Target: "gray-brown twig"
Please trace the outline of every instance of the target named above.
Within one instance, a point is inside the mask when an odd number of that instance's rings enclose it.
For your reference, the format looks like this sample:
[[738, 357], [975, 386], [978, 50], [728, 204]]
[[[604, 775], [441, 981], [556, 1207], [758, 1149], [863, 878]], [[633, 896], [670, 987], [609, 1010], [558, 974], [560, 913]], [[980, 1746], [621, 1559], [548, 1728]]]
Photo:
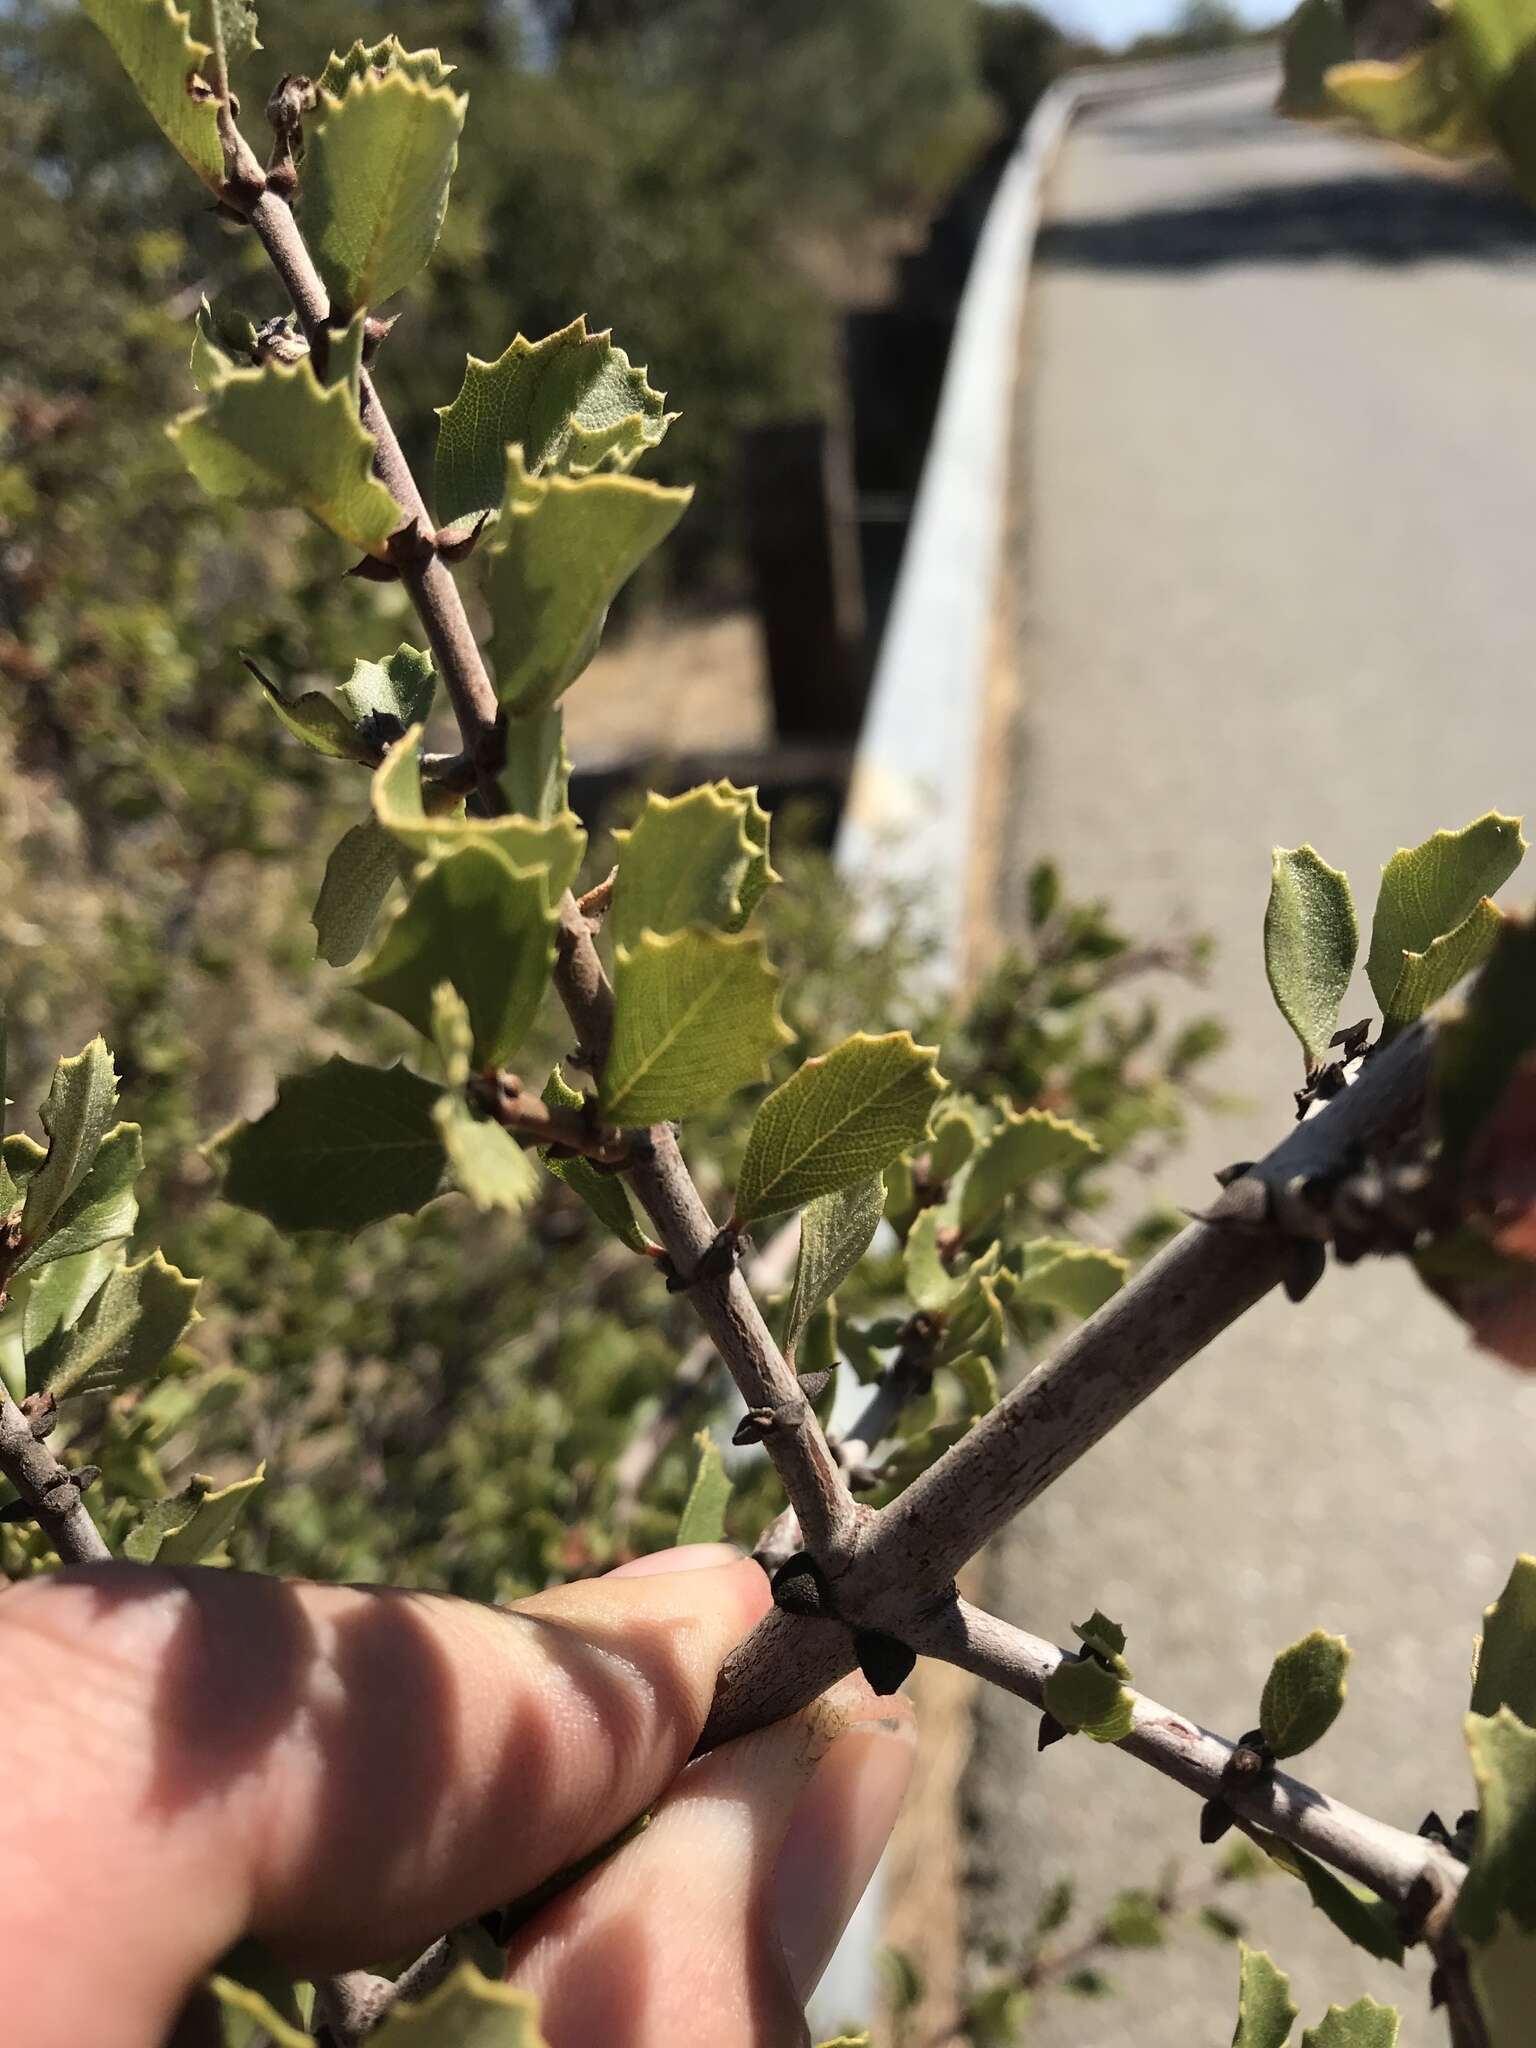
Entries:
[[0, 1470], [9, 1479], [64, 1563], [92, 1563], [107, 1560], [111, 1555], [84, 1503], [76, 1478], [58, 1460], [34, 1427], [34, 1422], [7, 1393], [0, 1389]]

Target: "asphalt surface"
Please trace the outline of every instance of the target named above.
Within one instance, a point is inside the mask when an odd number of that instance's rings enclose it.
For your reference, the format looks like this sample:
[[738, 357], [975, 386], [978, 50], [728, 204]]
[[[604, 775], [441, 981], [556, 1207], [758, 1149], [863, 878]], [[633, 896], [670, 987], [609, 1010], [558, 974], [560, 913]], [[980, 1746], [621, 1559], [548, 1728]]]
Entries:
[[[1165, 93], [1082, 119], [1059, 165], [1033, 283], [1022, 479], [1026, 698], [1012, 820], [1016, 874], [1049, 851], [1076, 892], [1103, 896], [1140, 937], [1204, 929], [1220, 942], [1209, 997], [1234, 1033], [1216, 1078], [1244, 1107], [1200, 1128], [1159, 1192], [1199, 1205], [1217, 1164], [1266, 1150], [1285, 1130], [1300, 1057], [1263, 983], [1261, 933], [1271, 846], [1310, 842], [1352, 876], [1367, 920], [1380, 864], [1397, 847], [1492, 808], [1536, 809], [1536, 228], [1512, 204], [1413, 168], [1396, 152], [1275, 120], [1269, 79]], [[1006, 1613], [1062, 1641], [1095, 1604], [1126, 1624], [1136, 1678], [1159, 1699], [1229, 1734], [1251, 1725], [1271, 1654], [1317, 1624], [1346, 1633], [1357, 1652], [1345, 1714], [1304, 1770], [1330, 1792], [1412, 1829], [1431, 1805], [1451, 1817], [1472, 1798], [1460, 1734], [1471, 1638], [1517, 1551], [1536, 1548], [1536, 1389], [1479, 1353], [1401, 1268], [1333, 1273], [1302, 1308], [1266, 1302], [1077, 1466], [1012, 1532], [990, 1595]], [[1071, 1870], [1090, 1905], [1124, 1885], [1153, 1885], [1170, 1852], [1200, 1873], [1194, 1801], [1130, 1760], [1069, 1741], [1036, 1760], [1034, 1713], [998, 1696], [985, 1709], [967, 1792], [976, 1827], [970, 1908], [977, 1931], [1016, 1934], [1048, 1880]], [[1236, 2012], [1236, 1952], [1196, 1930], [1165, 1949], [1110, 1960], [1122, 1997], [1041, 2007], [1029, 2048], [1184, 2048], [1229, 2040]], [[1425, 2008], [1426, 1964], [1395, 1970], [1345, 1946], [1290, 1881], [1279, 1877], [1231, 1902], [1291, 1976], [1304, 2024], [1364, 1991], [1405, 2005], [1404, 2048], [1446, 2039]], [[1345, 1020], [1371, 1010], [1362, 976]]]

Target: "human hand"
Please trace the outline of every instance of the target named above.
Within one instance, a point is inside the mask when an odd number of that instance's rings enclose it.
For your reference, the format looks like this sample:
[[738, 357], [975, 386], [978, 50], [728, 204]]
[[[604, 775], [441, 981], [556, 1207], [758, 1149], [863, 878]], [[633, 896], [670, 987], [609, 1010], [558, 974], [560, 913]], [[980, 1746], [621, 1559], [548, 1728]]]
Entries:
[[200, 1975], [240, 1937], [260, 1938], [298, 1975], [321, 1975], [416, 1951], [447, 1927], [512, 1901], [597, 1848], [659, 1800], [650, 1828], [544, 1908], [515, 1939], [507, 1975], [539, 1995], [551, 2048], [799, 2048], [808, 2039], [802, 2009], [874, 1867], [907, 1787], [913, 1748], [910, 1709], [850, 1679], [805, 1713], [683, 1767], [702, 1728], [721, 1661], [770, 1604], [763, 1573], [722, 1546], [694, 1546], [499, 1610], [427, 1594], [289, 1582], [222, 1571], [99, 1566], [23, 1582], [0, 1595], [8, 1771], [0, 1809], [0, 2006], [11, 2048], [158, 2048]]

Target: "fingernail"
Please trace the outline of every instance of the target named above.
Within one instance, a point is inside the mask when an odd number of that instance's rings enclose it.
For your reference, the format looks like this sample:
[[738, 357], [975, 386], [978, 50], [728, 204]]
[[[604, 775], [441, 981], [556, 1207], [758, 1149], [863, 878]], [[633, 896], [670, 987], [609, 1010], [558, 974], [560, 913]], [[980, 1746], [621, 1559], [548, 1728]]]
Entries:
[[722, 1567], [739, 1561], [743, 1553], [728, 1542], [687, 1545], [646, 1555], [620, 1566], [604, 1575], [611, 1578], [638, 1578]]
[[857, 1722], [840, 1736], [820, 1762], [796, 1806], [775, 1867], [772, 1896], [775, 1925], [789, 1974], [802, 2004], [812, 1995], [885, 1849], [910, 1780], [915, 1754], [915, 1726], [909, 1711], [895, 1710]]

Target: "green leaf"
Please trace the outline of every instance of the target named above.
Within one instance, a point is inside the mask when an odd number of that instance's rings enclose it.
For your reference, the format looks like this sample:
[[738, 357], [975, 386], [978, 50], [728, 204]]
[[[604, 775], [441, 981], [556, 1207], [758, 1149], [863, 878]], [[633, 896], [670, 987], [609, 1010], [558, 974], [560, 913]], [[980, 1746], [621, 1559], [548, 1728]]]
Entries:
[[996, 1362], [1002, 1357], [1006, 1332], [998, 1275], [985, 1261], [973, 1263], [966, 1275], [965, 1287], [946, 1313], [944, 1327], [935, 1362], [948, 1365], [967, 1351], [975, 1351]]
[[855, 1269], [872, 1241], [883, 1214], [885, 1194], [883, 1178], [878, 1174], [809, 1202], [801, 1214], [797, 1262], [785, 1317], [783, 1349], [792, 1357], [801, 1334], [816, 1311]]
[[1528, 1726], [1536, 1728], [1536, 1557], [1519, 1556], [1498, 1599], [1485, 1610], [1483, 1630], [1478, 1647], [1470, 1711], [1478, 1716], [1491, 1717], [1506, 1706]]
[[744, 1223], [799, 1207], [876, 1174], [924, 1138], [931, 1112], [945, 1086], [934, 1064], [936, 1048], [918, 1046], [906, 1030], [877, 1036], [859, 1032], [826, 1054], [809, 1060], [760, 1104], [750, 1130], [738, 1180], [734, 1213]]
[[549, 820], [568, 807], [571, 765], [565, 745], [563, 715], [557, 705], [527, 717], [506, 719], [506, 758], [497, 781], [511, 811], [539, 820]]
[[421, 2004], [398, 2006], [368, 2038], [383, 2048], [548, 2048], [538, 2022], [538, 2001], [532, 1994], [486, 1978], [472, 1964], [464, 1964]]
[[494, 363], [469, 356], [461, 391], [451, 404], [437, 409], [440, 423], [435, 469], [435, 511], [444, 527], [500, 508], [505, 493], [509, 444], [519, 445], [529, 475], [551, 472], [580, 477], [599, 471], [628, 472], [647, 449], [659, 445], [674, 417], [665, 411], [665, 394], [650, 387], [644, 368], [635, 368], [607, 331], [589, 335], [584, 316], [534, 344], [519, 334]]
[[1401, 973], [1384, 1008], [1385, 1038], [1390, 1038], [1450, 992], [1464, 978], [1483, 963], [1495, 947], [1505, 918], [1486, 897], [1454, 931], [1433, 942], [1426, 952], [1403, 954]]
[[1147, 1949], [1161, 1947], [1165, 1939], [1164, 1915], [1154, 1897], [1142, 1890], [1132, 1889], [1119, 1893], [1109, 1907], [1103, 1923], [1102, 1939], [1108, 1946], [1124, 1949]]
[[760, 938], [687, 930], [664, 937], [647, 934], [632, 948], [618, 951], [614, 979], [615, 1009], [612, 1039], [599, 1084], [604, 1115], [619, 1125], [646, 1125], [688, 1116], [763, 1078], [770, 1055], [793, 1037], [777, 1011], [779, 977], [768, 961]]
[[980, 1352], [968, 1349], [947, 1360], [946, 1367], [955, 1377], [965, 1398], [965, 1410], [974, 1420], [989, 1412], [997, 1403], [999, 1393], [996, 1372], [992, 1361]]
[[988, 1126], [983, 1122], [979, 1105], [964, 1096], [953, 1096], [946, 1099], [934, 1113], [928, 1157], [930, 1174], [937, 1180], [946, 1182], [954, 1177], [972, 1156], [983, 1140]]
[[123, 1542], [124, 1556], [138, 1564], [189, 1565], [204, 1563], [224, 1547], [265, 1475], [264, 1464], [251, 1476], [218, 1489], [205, 1475], [195, 1475], [178, 1494], [155, 1503]]
[[441, 856], [421, 874], [353, 985], [358, 993], [403, 1017], [427, 1037], [431, 1035], [433, 990], [447, 981], [466, 1002], [472, 1027], [475, 1066], [503, 1066], [530, 1030], [549, 979], [555, 952], [556, 916], [548, 895], [547, 870], [516, 868], [495, 844], [467, 844]]
[[1412, 51], [1394, 61], [1354, 61], [1337, 63], [1325, 74], [1326, 95], [1331, 108], [1356, 119], [1382, 137], [1450, 156], [1487, 148], [1490, 141], [1485, 116], [1468, 89], [1449, 36]]
[[1101, 1155], [1101, 1147], [1086, 1131], [1046, 1110], [1030, 1109], [1018, 1115], [1006, 1109], [1002, 1122], [973, 1156], [961, 1191], [959, 1220], [962, 1234], [969, 1239], [994, 1216], [1008, 1198], [1041, 1173], [1067, 1171]]
[[1465, 1725], [1474, 1778], [1479, 1790], [1479, 1816], [1473, 1857], [1455, 1910], [1457, 1931], [1469, 1942], [1489, 1942], [1496, 1936], [1500, 1914], [1509, 1913], [1526, 1932], [1536, 1932], [1536, 1733], [1505, 1707], [1489, 1718], [1469, 1713]]
[[254, 0], [211, 0], [214, 23], [228, 64], [233, 66], [262, 48], [257, 32], [257, 18]]
[[452, 814], [428, 815], [424, 804], [420, 772], [420, 727], [413, 727], [391, 748], [373, 778], [372, 801], [377, 822], [416, 860], [426, 860], [469, 844], [495, 845], [518, 870], [546, 869], [549, 900], [552, 908], [576, 879], [587, 840], [578, 820], [568, 810], [542, 822], [522, 815], [474, 820], [463, 815], [461, 805]]
[[1303, 2030], [1302, 2048], [1395, 2048], [1400, 2028], [1400, 2016], [1395, 2009], [1383, 2006], [1368, 1997], [1363, 1997], [1346, 2009], [1331, 2005], [1323, 2020], [1316, 2027]]
[[702, 1430], [694, 1434], [695, 1457], [694, 1472], [675, 1538], [677, 1545], [721, 1542], [725, 1535], [725, 1518], [732, 1488], [718, 1446], [708, 1431]]
[[1409, 1016], [1394, 1012], [1394, 997], [1404, 974], [1406, 956], [1425, 956], [1436, 943], [1459, 931], [1518, 867], [1526, 849], [1519, 819], [1491, 811], [1459, 832], [1439, 831], [1414, 849], [1400, 849], [1383, 868], [1367, 962], [1367, 976], [1387, 1021], [1407, 1022]]
[[398, 740], [410, 726], [424, 723], [431, 710], [436, 687], [436, 674], [431, 655], [404, 642], [383, 661], [356, 660], [349, 680], [337, 688], [336, 698], [355, 726], [370, 734], [377, 750]]
[[634, 828], [614, 833], [619, 849], [619, 866], [608, 930], [615, 946], [633, 946], [646, 930], [663, 935], [695, 925], [735, 930], [745, 921], [742, 890], [761, 855], [747, 831], [755, 794], [722, 781], [671, 798], [652, 791]]
[[1264, 1846], [1273, 1861], [1305, 1885], [1313, 1903], [1348, 1940], [1377, 1959], [1402, 1965], [1404, 1947], [1396, 1909], [1381, 1898], [1344, 1880], [1308, 1854], [1275, 1837], [1266, 1837]]
[[257, 1121], [236, 1123], [204, 1149], [224, 1170], [224, 1199], [262, 1214], [285, 1232], [319, 1229], [350, 1233], [385, 1216], [416, 1210], [442, 1191], [446, 1160], [433, 1109], [442, 1091], [400, 1066], [374, 1070], [335, 1055], [319, 1067], [281, 1082], [274, 1107]]
[[1130, 1272], [1130, 1262], [1116, 1253], [1067, 1240], [1032, 1239], [1018, 1248], [1022, 1262], [1011, 1299], [1058, 1309], [1085, 1319], [1122, 1287]]
[[1133, 1723], [1133, 1699], [1118, 1675], [1090, 1656], [1074, 1661], [1063, 1661], [1045, 1682], [1043, 1698], [1046, 1710], [1068, 1731], [1084, 1733], [1099, 1742], [1118, 1742], [1130, 1733]]
[[1315, 1745], [1329, 1729], [1344, 1705], [1347, 1688], [1346, 1674], [1351, 1652], [1344, 1638], [1316, 1629], [1277, 1655], [1263, 1689], [1259, 1721], [1265, 1740], [1277, 1758], [1289, 1758]]
[[585, 668], [596, 651], [610, 604], [641, 562], [666, 538], [690, 501], [692, 493], [621, 475], [529, 477], [519, 449], [508, 450], [506, 493], [489, 552], [487, 589], [495, 630], [491, 649], [500, 702], [509, 715], [525, 716], [553, 705]]
[[191, 38], [189, 14], [168, 0], [83, 0], [84, 11], [104, 34], [154, 120], [180, 155], [215, 193], [223, 185], [223, 156], [213, 95], [207, 82], [212, 48]]
[[307, 130], [302, 189], [304, 233], [334, 307], [347, 312], [384, 302], [409, 283], [431, 258], [445, 216], [468, 99], [400, 65], [382, 72], [370, 67], [351, 74], [339, 94], [324, 89]]
[[93, 1250], [52, 1264], [18, 1282], [12, 1289], [12, 1306], [19, 1306], [27, 1385], [34, 1387], [46, 1385], [67, 1347], [70, 1332], [89, 1303], [97, 1296], [109, 1275], [123, 1264], [120, 1243], [102, 1243]]
[[[556, 1158], [547, 1146], [540, 1155], [549, 1172], [566, 1183], [610, 1232], [633, 1251], [644, 1254], [648, 1244], [621, 1180], [615, 1174], [604, 1172], [584, 1157]], [[575, 1109], [582, 1108], [586, 1100], [581, 1092], [568, 1086], [558, 1064], [552, 1071], [541, 1098], [547, 1105]]]
[[520, 1213], [537, 1197], [539, 1183], [537, 1171], [529, 1155], [510, 1134], [493, 1122], [476, 1116], [460, 1093], [448, 1091], [440, 1096], [432, 1112], [455, 1184], [478, 1209]]
[[457, 68], [444, 62], [437, 48], [406, 51], [392, 32], [375, 45], [367, 45], [359, 38], [343, 55], [332, 52], [317, 81], [319, 89], [333, 98], [341, 98], [351, 83], [372, 73], [386, 74], [397, 72], [431, 87], [442, 86]]
[[210, 393], [204, 406], [182, 415], [167, 429], [190, 470], [208, 492], [259, 507], [299, 506], [349, 544], [376, 554], [405, 516], [391, 494], [371, 473], [376, 442], [363, 428], [345, 385], [320, 386], [308, 357], [291, 364], [270, 361], [253, 370], [233, 369]]
[[403, 853], [398, 841], [372, 817], [348, 830], [330, 854], [311, 920], [317, 936], [317, 956], [338, 968], [350, 965], [367, 943], [388, 892], [400, 875]]
[[297, 2029], [303, 2025], [293, 1978], [264, 1945], [248, 1937], [240, 1941], [218, 1958], [213, 1970], [217, 1976], [257, 1993], [285, 2024]]
[[28, 1273], [53, 1262], [67, 1260], [113, 1240], [125, 1238], [131, 1233], [138, 1213], [133, 1186], [143, 1167], [142, 1134], [138, 1124], [118, 1124], [106, 1133], [83, 1179], [54, 1215], [44, 1237], [31, 1248], [15, 1269], [18, 1274]]
[[286, 731], [322, 757], [372, 764], [378, 751], [369, 747], [335, 699], [319, 691], [308, 691], [290, 701], [264, 676], [258, 676], [265, 701]]
[[[200, 1282], [183, 1274], [157, 1251], [136, 1265], [116, 1265], [52, 1357], [47, 1379], [48, 1389], [61, 1399], [71, 1393], [114, 1391], [146, 1384], [196, 1318], [195, 1302]], [[30, 1382], [34, 1360], [28, 1360]]]
[[223, 2012], [236, 2015], [240, 2020], [253, 2023], [257, 2031], [256, 2038], [269, 2041], [272, 2048], [314, 2048], [314, 2038], [288, 2022], [262, 1994], [248, 1986], [215, 1972], [207, 1980], [208, 1988]]
[[1347, 877], [1324, 862], [1309, 845], [1293, 851], [1277, 849], [1273, 859], [1272, 884], [1264, 925], [1266, 971], [1275, 1001], [1303, 1047], [1309, 1070], [1324, 1064], [1358, 950], [1358, 927]]
[[1536, 2009], [1536, 1935], [1524, 1929], [1506, 1915], [1499, 1920], [1497, 1931], [1490, 1942], [1468, 1947], [1466, 1952], [1472, 1989], [1488, 2035], [1489, 2048], [1526, 2048], [1529, 2039], [1531, 2012]]
[[943, 1223], [937, 1208], [927, 1208], [918, 1215], [909, 1232], [904, 1250], [904, 1267], [907, 1292], [916, 1307], [934, 1313], [944, 1313], [964, 1290], [968, 1276], [950, 1270], [939, 1250], [938, 1233]]
[[[782, 879], [770, 860], [770, 815], [759, 803], [755, 786], [737, 793], [748, 801], [743, 827], [754, 850], [752, 860], [740, 886], [738, 912], [725, 927], [732, 932], [743, 929], [770, 886]], [[734, 786], [727, 783], [720, 786], [730, 789]]]
[[1122, 1678], [1129, 1678], [1130, 1672], [1124, 1660], [1127, 1638], [1123, 1627], [1095, 1609], [1084, 1624], [1072, 1624], [1072, 1630], [1082, 1644], [1113, 1666]]
[[1231, 2048], [1286, 2048], [1297, 2011], [1289, 1996], [1289, 1981], [1266, 1953], [1245, 1947], [1241, 1949], [1239, 2014]]
[[1505, 919], [1492, 954], [1469, 995], [1463, 1015], [1447, 1022], [1437, 1039], [1433, 1088], [1439, 1126], [1448, 1158], [1453, 1162], [1462, 1159], [1500, 1104], [1517, 1069], [1536, 1046], [1536, 919]]
[[88, 1174], [112, 1119], [117, 1097], [116, 1076], [111, 1053], [98, 1035], [78, 1055], [58, 1061], [40, 1116], [49, 1140], [46, 1156], [28, 1178], [21, 1222], [22, 1237], [35, 1244], [47, 1233], [57, 1215]]

